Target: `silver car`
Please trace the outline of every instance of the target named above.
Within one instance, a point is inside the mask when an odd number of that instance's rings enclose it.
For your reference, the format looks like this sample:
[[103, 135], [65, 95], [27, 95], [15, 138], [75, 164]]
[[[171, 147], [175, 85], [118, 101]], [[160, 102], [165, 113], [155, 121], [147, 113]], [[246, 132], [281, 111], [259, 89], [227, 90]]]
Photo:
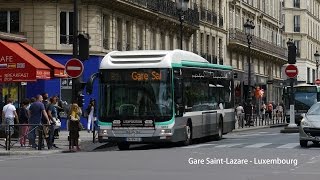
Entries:
[[318, 144], [320, 141], [320, 102], [318, 102], [311, 106], [311, 107], [306, 114], [302, 114], [302, 118], [301, 123], [299, 128], [300, 142], [300, 146], [303, 147], [307, 147], [308, 145], [308, 141], [312, 141], [314, 144]]

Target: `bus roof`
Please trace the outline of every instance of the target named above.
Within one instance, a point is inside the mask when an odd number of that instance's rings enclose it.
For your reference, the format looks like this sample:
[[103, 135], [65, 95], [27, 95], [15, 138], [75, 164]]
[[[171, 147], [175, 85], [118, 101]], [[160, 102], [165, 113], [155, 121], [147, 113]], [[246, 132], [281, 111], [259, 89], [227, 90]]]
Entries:
[[195, 67], [212, 68], [228, 70], [232, 70], [231, 66], [222, 65], [214, 64], [209, 63], [207, 60], [198, 55], [188, 51], [178, 50], [139, 50], [135, 51], [114, 51], [107, 54], [102, 60], [100, 65], [100, 69], [123, 69], [146, 68], [161, 68], [184, 67]]

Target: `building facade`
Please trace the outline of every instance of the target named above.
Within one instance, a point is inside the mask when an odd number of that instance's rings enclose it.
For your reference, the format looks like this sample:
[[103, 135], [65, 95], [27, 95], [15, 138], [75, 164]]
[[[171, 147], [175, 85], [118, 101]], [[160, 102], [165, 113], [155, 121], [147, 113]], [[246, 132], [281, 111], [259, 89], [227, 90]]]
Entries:
[[[253, 89], [251, 96], [254, 97], [255, 88], [259, 87], [264, 90], [264, 97], [261, 99], [255, 99], [257, 100], [266, 102], [273, 101], [277, 103], [281, 102], [283, 82], [284, 78], [282, 74], [282, 66], [287, 63], [287, 53], [286, 40], [284, 36], [282, 27], [283, 23], [281, 17], [282, 13], [281, 6], [281, 2], [278, 0], [267, 0], [263, 1], [245, 0], [229, 0], [227, 7], [228, 11], [227, 16], [228, 22], [226, 27], [228, 31], [227, 45], [226, 64], [233, 66], [237, 73], [236, 80], [238, 92], [236, 93], [237, 101], [242, 103], [246, 97], [246, 92], [248, 92], [248, 81], [249, 57], [251, 61], [251, 85]], [[248, 42], [246, 34], [244, 32], [244, 24], [248, 19], [253, 22], [255, 26], [252, 39], [250, 57], [248, 54]], [[259, 101], [253, 101], [257, 103]]]
[[315, 80], [318, 79], [316, 69], [317, 71], [316, 63], [314, 55], [316, 51], [320, 51], [320, 0], [284, 0], [282, 4], [283, 10], [283, 19], [285, 19], [285, 23], [284, 27], [286, 38], [292, 38], [297, 48], [297, 62], [296, 62], [299, 72], [297, 78], [298, 82], [309, 83], [315, 83]]

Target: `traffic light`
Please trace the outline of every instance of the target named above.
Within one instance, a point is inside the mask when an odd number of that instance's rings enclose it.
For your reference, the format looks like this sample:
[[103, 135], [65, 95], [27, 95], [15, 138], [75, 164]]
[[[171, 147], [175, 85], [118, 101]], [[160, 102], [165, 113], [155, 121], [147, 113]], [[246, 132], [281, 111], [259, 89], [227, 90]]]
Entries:
[[294, 44], [290, 44], [292, 45], [288, 46], [288, 63], [291, 64], [295, 64], [296, 62], [296, 46]]
[[79, 59], [82, 61], [88, 60], [89, 58], [89, 47], [90, 49], [89, 40], [90, 39], [89, 34], [85, 33], [81, 34], [78, 35], [79, 45]]
[[83, 107], [84, 105], [84, 100], [85, 102], [84, 98], [84, 94], [83, 96], [82, 91], [78, 94], [77, 99], [77, 103], [79, 107]]

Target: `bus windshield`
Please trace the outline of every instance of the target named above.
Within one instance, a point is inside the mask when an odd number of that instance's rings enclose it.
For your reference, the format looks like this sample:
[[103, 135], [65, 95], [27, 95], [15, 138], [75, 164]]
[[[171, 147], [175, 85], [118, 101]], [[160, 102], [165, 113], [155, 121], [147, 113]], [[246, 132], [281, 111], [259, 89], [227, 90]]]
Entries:
[[108, 70], [102, 71], [101, 88], [100, 92], [101, 96], [100, 104], [100, 109], [101, 121], [124, 120], [142, 120], [167, 121], [171, 119], [173, 114], [173, 105], [171, 73], [169, 69], [127, 69], [125, 70]]
[[308, 110], [313, 104], [317, 102], [317, 93], [313, 92], [315, 93], [301, 92], [296, 92], [295, 95], [295, 109], [300, 110]]

